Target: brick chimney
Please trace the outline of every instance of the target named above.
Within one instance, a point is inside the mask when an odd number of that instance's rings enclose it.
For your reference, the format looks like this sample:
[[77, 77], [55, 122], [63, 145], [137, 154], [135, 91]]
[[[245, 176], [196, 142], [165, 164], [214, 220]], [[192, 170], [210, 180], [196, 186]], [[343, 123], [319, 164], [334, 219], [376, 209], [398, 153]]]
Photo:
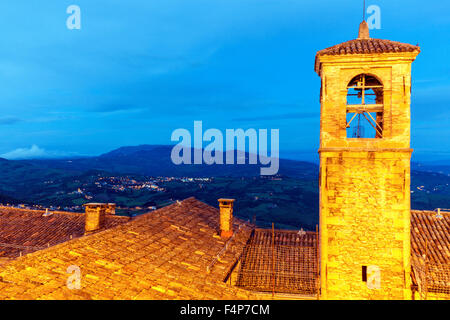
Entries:
[[106, 213], [108, 215], [115, 215], [116, 209], [116, 204], [114, 203], [110, 203], [106, 204], [105, 214]]
[[101, 229], [104, 227], [106, 210], [107, 205], [100, 203], [90, 203], [84, 204], [85, 210], [85, 234], [91, 233]]
[[358, 38], [360, 40], [369, 40], [370, 38], [370, 33], [368, 25], [366, 21], [364, 21], [360, 24]]
[[233, 234], [233, 205], [235, 200], [233, 199], [218, 199], [219, 203], [220, 213], [220, 233], [221, 237], [226, 239], [230, 238]]

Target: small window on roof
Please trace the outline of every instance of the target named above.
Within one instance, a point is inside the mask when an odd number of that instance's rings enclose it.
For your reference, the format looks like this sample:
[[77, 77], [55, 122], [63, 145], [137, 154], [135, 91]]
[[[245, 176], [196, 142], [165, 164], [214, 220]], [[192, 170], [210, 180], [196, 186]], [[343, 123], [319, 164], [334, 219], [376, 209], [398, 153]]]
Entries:
[[347, 87], [347, 138], [383, 138], [383, 112], [384, 108], [383, 101], [384, 97], [383, 86], [381, 82], [375, 77], [367, 74], [360, 74], [351, 80]]

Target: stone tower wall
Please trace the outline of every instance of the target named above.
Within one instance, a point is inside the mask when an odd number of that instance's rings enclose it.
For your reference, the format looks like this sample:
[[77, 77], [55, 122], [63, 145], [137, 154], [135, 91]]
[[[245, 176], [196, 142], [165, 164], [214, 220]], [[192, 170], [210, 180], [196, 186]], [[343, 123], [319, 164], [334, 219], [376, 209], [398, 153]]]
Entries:
[[[321, 94], [320, 195], [320, 241], [321, 273], [321, 297], [325, 299], [411, 299], [410, 258], [410, 156], [410, 112], [411, 64], [417, 53], [403, 53], [320, 56], [322, 85]], [[360, 73], [375, 76], [383, 85], [383, 115], [384, 127], [382, 138], [347, 138], [346, 126], [347, 84]]]
[[[410, 278], [410, 196], [409, 192], [410, 180], [409, 163], [411, 154], [403, 152], [327, 152], [321, 154], [321, 230], [322, 289], [328, 299], [404, 299], [410, 297], [409, 289], [411, 285]], [[362, 276], [362, 266], [375, 266], [379, 268], [379, 281], [378, 288], [370, 289], [373, 284], [369, 275], [368, 282], [364, 282]]]

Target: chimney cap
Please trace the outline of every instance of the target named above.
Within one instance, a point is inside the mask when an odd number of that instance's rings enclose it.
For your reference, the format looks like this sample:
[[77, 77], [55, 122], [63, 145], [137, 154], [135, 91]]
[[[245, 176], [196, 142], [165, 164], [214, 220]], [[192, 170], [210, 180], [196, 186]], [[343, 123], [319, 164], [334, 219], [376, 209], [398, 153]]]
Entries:
[[81, 205], [83, 206], [104, 206], [107, 204], [103, 203], [87, 203], [85, 204]]
[[236, 200], [234, 199], [221, 198], [217, 200], [220, 202], [233, 202]]

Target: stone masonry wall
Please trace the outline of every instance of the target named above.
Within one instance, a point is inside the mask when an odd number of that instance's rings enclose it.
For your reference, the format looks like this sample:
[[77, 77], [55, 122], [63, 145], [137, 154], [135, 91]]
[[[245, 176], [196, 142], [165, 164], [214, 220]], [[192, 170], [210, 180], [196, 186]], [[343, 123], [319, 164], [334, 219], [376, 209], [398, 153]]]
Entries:
[[[322, 296], [329, 299], [410, 299], [410, 219], [409, 188], [410, 174], [409, 169], [410, 153], [400, 152], [378, 152], [325, 152], [321, 154], [321, 239], [322, 287]], [[369, 289], [367, 283], [362, 280], [362, 266], [378, 266], [380, 270], [380, 289]]]
[[[410, 159], [410, 122], [411, 64], [419, 52], [389, 53], [324, 55], [319, 57], [321, 68], [319, 73], [322, 79], [321, 100], [320, 160], [320, 245], [321, 267], [321, 299], [411, 299], [410, 256]], [[347, 87], [350, 81], [360, 73], [376, 77], [383, 86], [383, 137], [374, 139], [347, 137]], [[368, 282], [363, 281], [363, 266], [367, 268]]]

